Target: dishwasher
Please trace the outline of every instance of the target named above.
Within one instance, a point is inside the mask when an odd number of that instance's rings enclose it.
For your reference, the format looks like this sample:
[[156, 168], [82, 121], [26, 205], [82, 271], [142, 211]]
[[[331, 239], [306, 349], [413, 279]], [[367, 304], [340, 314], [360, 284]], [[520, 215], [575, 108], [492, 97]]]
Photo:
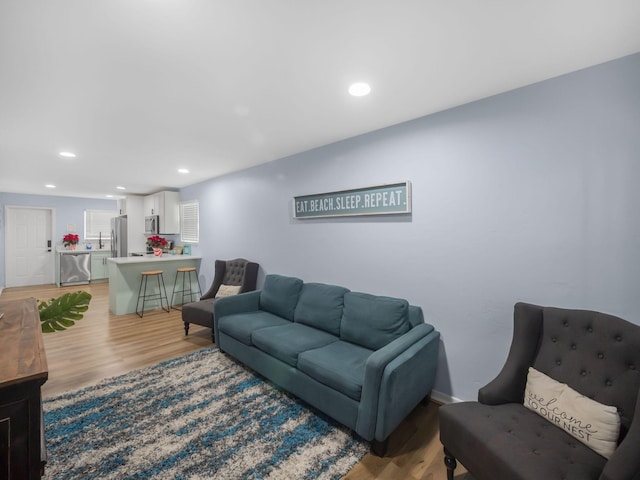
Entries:
[[60, 286], [72, 285], [89, 284], [91, 277], [90, 258], [91, 260], [90, 252], [86, 251], [66, 251], [60, 253]]

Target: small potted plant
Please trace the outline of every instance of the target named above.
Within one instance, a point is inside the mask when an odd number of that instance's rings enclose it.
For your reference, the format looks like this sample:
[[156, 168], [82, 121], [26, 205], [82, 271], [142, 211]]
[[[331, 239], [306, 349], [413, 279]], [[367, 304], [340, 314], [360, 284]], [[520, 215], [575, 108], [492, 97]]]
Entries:
[[163, 237], [157, 235], [153, 235], [155, 236], [148, 237], [146, 242], [147, 246], [152, 248], [155, 256], [162, 256], [163, 248], [168, 247], [168, 241]]
[[63, 236], [63, 245], [68, 248], [72, 250], [75, 250], [76, 246], [77, 245], [79, 241], [79, 237], [77, 234], [69, 233]]

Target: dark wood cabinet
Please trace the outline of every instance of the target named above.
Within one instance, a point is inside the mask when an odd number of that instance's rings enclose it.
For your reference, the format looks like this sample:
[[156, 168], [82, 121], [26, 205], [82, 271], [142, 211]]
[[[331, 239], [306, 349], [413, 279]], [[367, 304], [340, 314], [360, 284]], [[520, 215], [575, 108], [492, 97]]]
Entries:
[[41, 385], [45, 383], [48, 377], [48, 370], [38, 311], [35, 298], [8, 302], [0, 302], [0, 312], [4, 314], [0, 320], [0, 480], [27, 479], [39, 479], [43, 471], [46, 455], [44, 444], [44, 434], [42, 424]]

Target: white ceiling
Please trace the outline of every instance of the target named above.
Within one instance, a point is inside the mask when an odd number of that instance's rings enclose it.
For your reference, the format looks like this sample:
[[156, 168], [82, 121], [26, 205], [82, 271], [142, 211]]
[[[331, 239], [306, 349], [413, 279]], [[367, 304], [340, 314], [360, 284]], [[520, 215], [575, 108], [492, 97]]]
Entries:
[[[126, 193], [145, 194], [168, 188], [177, 188], [354, 136], [640, 51], [640, 2], [636, 0], [322, 0], [0, 0], [0, 191], [99, 198]], [[355, 98], [346, 94], [350, 82], [368, 81], [373, 89], [369, 97]], [[74, 160], [57, 156], [63, 149], [78, 154]], [[190, 174], [177, 174], [177, 167], [189, 168]], [[43, 187], [47, 182], [57, 185], [56, 190]]]

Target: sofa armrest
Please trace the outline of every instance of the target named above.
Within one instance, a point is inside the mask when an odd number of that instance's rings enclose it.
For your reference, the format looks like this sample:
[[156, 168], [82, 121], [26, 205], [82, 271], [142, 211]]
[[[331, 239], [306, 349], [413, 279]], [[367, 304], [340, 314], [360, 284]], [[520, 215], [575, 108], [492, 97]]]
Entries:
[[259, 309], [260, 290], [248, 292], [215, 299], [213, 304], [214, 328], [214, 338], [218, 339], [218, 323], [215, 319], [234, 314], [255, 311]]
[[497, 377], [478, 391], [478, 401], [484, 404], [495, 405], [507, 403], [522, 403], [524, 399], [524, 392], [526, 384], [528, 369], [533, 363], [540, 342], [534, 340], [540, 337], [542, 326], [542, 308], [520, 302], [514, 306], [514, 329], [512, 341], [506, 362]]
[[258, 310], [259, 308], [260, 291], [254, 291], [220, 298], [214, 302], [214, 318], [218, 318], [229, 315], [254, 311]]
[[[616, 449], [613, 454], [609, 459], [604, 468], [599, 480], [640, 480], [640, 455], [638, 455], [638, 447], [640, 444], [640, 401], [637, 401], [632, 422], [624, 439]], [[640, 399], [640, 390], [636, 398]]]
[[[422, 324], [415, 327], [405, 334], [372, 354], [367, 361], [365, 368], [365, 374], [355, 431], [367, 440], [376, 439], [382, 442], [393, 429], [392, 425], [398, 417], [404, 418], [430, 391], [435, 377], [439, 344], [439, 332], [435, 331], [431, 325]], [[409, 404], [413, 404], [406, 413]]]

